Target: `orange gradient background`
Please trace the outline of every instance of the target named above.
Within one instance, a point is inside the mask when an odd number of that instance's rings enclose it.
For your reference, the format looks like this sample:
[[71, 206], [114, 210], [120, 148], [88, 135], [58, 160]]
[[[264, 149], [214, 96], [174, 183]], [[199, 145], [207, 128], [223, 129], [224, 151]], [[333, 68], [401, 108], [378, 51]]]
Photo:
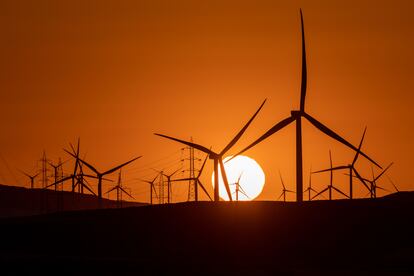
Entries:
[[[124, 181], [138, 201], [148, 201], [148, 185], [133, 179], [153, 177], [152, 167], [172, 171], [180, 166], [181, 145], [153, 136], [154, 131], [184, 139], [190, 139], [219, 151], [226, 145], [254, 112], [264, 98], [269, 98], [265, 107], [243, 137], [229, 153], [233, 155], [299, 106], [300, 72], [300, 30], [299, 7], [304, 13], [308, 60], [308, 89], [306, 107], [310, 114], [354, 144], [358, 144], [364, 127], [368, 126], [363, 150], [385, 167], [391, 161], [396, 162], [388, 173], [401, 189], [412, 190], [414, 185], [411, 170], [414, 153], [413, 108], [414, 47], [412, 1], [173, 1], [146, 1], [62, 1], [2, 1], [0, 5], [0, 94], [0, 155], [0, 182], [28, 187], [28, 181], [16, 169], [34, 172], [44, 148], [52, 160], [69, 158], [61, 149], [81, 136], [81, 151], [91, 163], [103, 170], [138, 155], [145, 156], [124, 169]], [[293, 124], [246, 153], [260, 164], [266, 175], [266, 185], [258, 200], [273, 200], [281, 193], [281, 185], [277, 174], [280, 168], [288, 189], [295, 189], [295, 129]], [[348, 164], [354, 154], [305, 122], [303, 130], [304, 184], [306, 188], [310, 167], [321, 170], [329, 165], [328, 150], [332, 150], [334, 165]], [[187, 184], [174, 184], [173, 201], [187, 200]], [[208, 161], [202, 180], [212, 195], [211, 178], [212, 162]], [[314, 188], [319, 189], [327, 185], [328, 174], [313, 177]], [[364, 176], [370, 176], [370, 164], [361, 158], [357, 166]], [[336, 173], [337, 186], [348, 192], [347, 177]], [[392, 187], [385, 177], [379, 184], [388, 189]], [[355, 196], [364, 196], [366, 192], [358, 186]], [[67, 163], [64, 170], [69, 171], [73, 165]], [[104, 192], [111, 186], [104, 184]], [[296, 196], [288, 195], [290, 201]]]

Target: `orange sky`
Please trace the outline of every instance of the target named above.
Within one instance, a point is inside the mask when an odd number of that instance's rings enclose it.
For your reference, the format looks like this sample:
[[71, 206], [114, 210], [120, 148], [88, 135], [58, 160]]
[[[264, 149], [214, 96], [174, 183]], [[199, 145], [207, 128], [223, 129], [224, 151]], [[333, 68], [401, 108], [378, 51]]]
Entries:
[[[265, 97], [268, 103], [231, 153], [237, 152], [299, 106], [300, 70], [300, 32], [299, 7], [303, 8], [307, 43], [309, 77], [306, 107], [309, 113], [354, 144], [358, 144], [364, 126], [369, 126], [363, 150], [385, 167], [391, 161], [395, 162], [389, 174], [402, 189], [413, 189], [410, 159], [414, 156], [412, 103], [414, 99], [412, 91], [414, 48], [412, 1], [173, 1], [143, 1], [58, 1], [1, 1], [0, 6], [0, 90], [2, 94], [0, 105], [0, 153], [7, 162], [21, 186], [28, 183], [16, 169], [34, 170], [44, 148], [54, 161], [59, 157], [68, 158], [61, 149], [80, 135], [82, 142], [82, 152], [87, 154], [87, 160], [103, 169], [138, 155], [145, 156], [125, 170], [125, 180], [138, 200], [148, 200], [147, 186], [132, 179], [153, 176], [152, 168], [172, 170], [180, 166], [181, 145], [153, 136], [154, 131], [185, 139], [193, 136], [196, 142], [220, 151], [249, 118]], [[273, 199], [281, 193], [277, 170], [281, 170], [288, 187], [294, 188], [295, 163], [294, 138], [295, 131], [292, 125], [246, 153], [261, 164], [268, 180], [260, 199]], [[309, 168], [322, 169], [328, 165], [328, 149], [332, 150], [335, 165], [349, 163], [353, 153], [304, 122], [303, 138], [305, 187], [307, 185]], [[12, 184], [16, 182], [2, 160], [0, 166], [0, 182]], [[186, 199], [186, 185], [176, 185], [173, 200]], [[313, 180], [317, 189], [325, 186], [328, 179], [320, 175]], [[358, 166], [364, 175], [369, 176], [369, 163], [362, 159]], [[209, 184], [213, 164], [209, 162], [202, 180]], [[338, 186], [346, 189], [346, 178], [338, 174]], [[362, 189], [357, 188], [356, 195], [365, 195]], [[392, 187], [383, 179], [383, 187]]]

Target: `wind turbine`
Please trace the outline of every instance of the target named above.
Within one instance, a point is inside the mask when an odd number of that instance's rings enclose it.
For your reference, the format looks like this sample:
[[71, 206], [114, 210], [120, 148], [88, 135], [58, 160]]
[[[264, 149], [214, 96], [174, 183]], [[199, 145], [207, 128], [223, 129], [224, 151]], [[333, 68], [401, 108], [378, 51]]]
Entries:
[[[326, 188], [315, 195], [312, 199], [313, 199], [327, 191], [329, 192], [329, 200], [332, 200], [332, 189], [336, 191], [344, 196], [348, 198], [348, 196], [340, 190], [337, 188], [333, 186], [333, 169], [331, 151], [329, 151], [330, 163], [330, 169], [328, 170], [326, 170], [330, 172], [330, 183]], [[313, 173], [317, 173], [319, 172], [315, 172]]]
[[208, 158], [208, 155], [207, 155], [203, 162], [202, 166], [198, 172], [198, 174], [196, 177], [192, 178], [185, 178], [175, 179], [171, 180], [171, 182], [186, 181], [195, 181], [195, 201], [198, 201], [198, 184], [212, 202], [212, 199], [205, 187], [201, 182], [200, 179], [200, 177], [205, 166], [206, 162]]
[[306, 192], [304, 193], [308, 192], [308, 199], [310, 202], [312, 198], [311, 197], [311, 193], [312, 191], [316, 193], [318, 193], [314, 188], [313, 190], [311, 178], [312, 176], [312, 167], [310, 168], [309, 181], [309, 185], [307, 189], [303, 191]]
[[320, 173], [329, 171], [342, 170], [349, 170], [349, 172], [350, 173], [346, 174], [350, 176], [349, 189], [349, 199], [353, 199], [353, 173], [355, 173], [355, 175], [366, 188], [370, 191], [371, 191], [370, 187], [366, 184], [364, 180], [358, 172], [355, 167], [355, 164], [359, 156], [366, 131], [366, 127], [365, 127], [359, 146], [351, 164], [346, 165], [342, 166], [338, 166], [313, 172], [314, 173]]
[[157, 195], [156, 191], [155, 186], [154, 184], [159, 175], [158, 173], [152, 181], [144, 180], [141, 179], [141, 181], [149, 184], [150, 186], [150, 205], [154, 204], [153, 203], [153, 192], [154, 192], [156, 196], [157, 196]]
[[102, 184], [103, 176], [110, 174], [125, 166], [138, 159], [143, 156], [139, 156], [119, 165], [108, 170], [103, 172], [99, 171], [93, 166], [82, 159], [79, 156], [72, 153], [64, 149], [70, 155], [78, 160], [86, 166], [92, 171], [95, 173], [98, 180], [98, 201], [99, 207], [102, 207]]
[[279, 200], [283, 195], [283, 201], [286, 202], [286, 193], [289, 192], [293, 193], [295, 192], [287, 189], [286, 188], [280, 171], [279, 169], [279, 174], [282, 186], [283, 187], [281, 195], [279, 196], [277, 200]]
[[243, 172], [241, 172], [236, 182], [231, 184], [231, 185], [235, 185], [236, 187], [235, 192], [232, 193], [235, 194], [236, 194], [236, 199], [237, 203], [239, 200], [239, 196], [238, 198], [239, 192], [240, 192], [248, 198], [250, 198], [244, 190], [240, 184], [240, 182]]
[[124, 193], [130, 197], [135, 200], [135, 198], [122, 187], [121, 176], [121, 171], [120, 169], [119, 173], [117, 185], [112, 188], [105, 193], [108, 194], [113, 191], [116, 190], [117, 194], [117, 208], [122, 207], [122, 193]]
[[30, 186], [32, 190], [34, 187], [34, 179], [41, 173], [38, 173], [34, 175], [30, 175], [23, 171], [21, 171], [21, 173], [28, 177], [30, 180]]
[[[302, 69], [301, 86], [300, 109], [291, 111], [291, 116], [281, 121], [276, 124], [258, 139], [237, 154], [233, 156], [234, 157], [241, 154], [290, 124], [295, 121], [296, 123], [296, 186], [297, 202], [303, 202], [303, 166], [302, 161], [303, 157], [302, 146], [302, 118], [304, 118], [322, 132], [350, 148], [356, 151], [358, 151], [356, 147], [310, 115], [305, 110], [305, 101], [307, 86], [307, 75], [306, 54], [304, 26], [302, 11], [300, 9], [301, 27], [302, 49]], [[380, 168], [382, 167], [364, 153], [360, 151], [360, 154], [369, 160]]]
[[372, 180], [364, 179], [365, 180], [371, 184], [371, 198], [376, 198], [376, 190], [377, 188], [385, 191], [387, 190], [377, 185], [377, 182], [380, 177], [393, 165], [393, 162], [391, 162], [379, 175], [375, 177], [374, 172], [372, 166], [371, 168], [372, 176]]
[[210, 159], [214, 160], [214, 201], [218, 202], [220, 198], [219, 197], [219, 182], [218, 177], [219, 169], [218, 167], [220, 166], [221, 173], [225, 188], [228, 195], [230, 201], [232, 201], [232, 198], [223, 162], [223, 157], [237, 142], [241, 137], [246, 130], [262, 108], [266, 101], [266, 98], [258, 109], [246, 124], [239, 132], [222, 151], [218, 153], [211, 150], [201, 145], [186, 141], [171, 137], [166, 135], [155, 133], [154, 134], [158, 136], [166, 138], [186, 145], [195, 148], [208, 154]]

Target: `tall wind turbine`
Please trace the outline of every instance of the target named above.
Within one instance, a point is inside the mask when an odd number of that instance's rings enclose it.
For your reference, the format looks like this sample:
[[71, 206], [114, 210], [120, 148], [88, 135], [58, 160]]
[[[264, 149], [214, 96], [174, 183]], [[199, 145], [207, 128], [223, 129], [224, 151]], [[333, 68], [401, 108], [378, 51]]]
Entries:
[[[309, 121], [313, 125], [322, 132], [350, 148], [356, 151], [358, 151], [356, 147], [310, 115], [305, 110], [305, 102], [307, 86], [307, 71], [306, 56], [305, 37], [302, 10], [300, 10], [301, 26], [302, 52], [302, 67], [301, 86], [300, 109], [291, 111], [291, 116], [279, 122], [275, 125], [259, 138], [247, 147], [234, 156], [241, 154], [249, 149], [285, 127], [295, 121], [296, 123], [296, 186], [297, 202], [303, 202], [303, 166], [302, 161], [303, 157], [302, 146], [302, 117]], [[382, 167], [364, 153], [360, 152], [363, 156], [380, 168]]]
[[342, 166], [338, 166], [313, 172], [314, 173], [320, 173], [329, 171], [342, 170], [349, 170], [349, 172], [350, 173], [346, 174], [350, 176], [349, 189], [349, 199], [353, 199], [353, 172], [360, 182], [369, 190], [367, 191], [371, 191], [371, 188], [367, 185], [365, 181], [358, 172], [355, 167], [355, 164], [359, 156], [366, 131], [365, 127], [362, 137], [357, 151], [355, 155], [351, 164], [346, 165]]
[[159, 175], [158, 173], [152, 181], [144, 180], [141, 179], [141, 181], [149, 184], [150, 186], [150, 205], [154, 204], [153, 203], [153, 191], [157, 197], [157, 193], [155, 188], [155, 184], [154, 184], [157, 179]]
[[99, 207], [102, 207], [102, 181], [104, 176], [112, 173], [118, 170], [134, 161], [138, 159], [143, 156], [139, 156], [119, 165], [108, 170], [103, 172], [99, 171], [93, 166], [76, 155], [64, 149], [70, 155], [78, 160], [86, 166], [92, 171], [95, 173], [98, 179], [98, 201]]
[[105, 193], [108, 194], [115, 190], [116, 190], [117, 194], [117, 208], [122, 207], [122, 193], [124, 193], [130, 197], [131, 198], [135, 200], [135, 198], [122, 187], [121, 176], [121, 169], [119, 172], [117, 185], [112, 188]]
[[[336, 191], [341, 194], [347, 198], [348, 198], [348, 196], [340, 190], [337, 188], [333, 186], [333, 167], [332, 160], [331, 151], [329, 151], [330, 163], [330, 169], [326, 170], [330, 172], [330, 183], [326, 188], [315, 195], [312, 199], [313, 199], [327, 191], [329, 192], [329, 200], [332, 200], [332, 189]], [[317, 173], [319, 172], [315, 172], [313, 173]]]
[[291, 192], [289, 193], [293, 193], [295, 192], [287, 189], [285, 188], [287, 187], [285, 187], [283, 179], [280, 171], [279, 170], [280, 181], [281, 179], [282, 189], [283, 187], [281, 195], [279, 196], [277, 200], [279, 200], [283, 195], [283, 201], [286, 202], [286, 193]]
[[206, 162], [208, 158], [208, 155], [207, 155], [203, 162], [202, 166], [198, 172], [198, 174], [196, 177], [192, 178], [185, 178], [175, 179], [171, 180], [171, 182], [186, 181], [194, 181], [195, 183], [195, 201], [198, 201], [198, 186], [200, 186], [204, 192], [212, 202], [212, 199], [205, 187], [200, 180], [200, 177], [202, 173], [205, 166]]
[[35, 178], [41, 173], [38, 173], [34, 175], [30, 175], [23, 171], [21, 171], [21, 173], [28, 177], [30, 180], [30, 186], [32, 190], [34, 187], [34, 182]]
[[266, 101], [265, 99], [263, 102], [255, 113], [246, 124], [239, 132], [222, 151], [218, 153], [211, 150], [201, 145], [186, 141], [171, 137], [166, 135], [155, 133], [155, 135], [163, 137], [189, 146], [195, 148], [208, 154], [210, 159], [214, 160], [214, 201], [219, 201], [219, 182], [218, 178], [219, 168], [220, 167], [221, 174], [228, 197], [232, 202], [232, 198], [227, 177], [224, 166], [223, 161], [223, 157], [237, 142], [241, 137], [246, 130], [262, 108]]

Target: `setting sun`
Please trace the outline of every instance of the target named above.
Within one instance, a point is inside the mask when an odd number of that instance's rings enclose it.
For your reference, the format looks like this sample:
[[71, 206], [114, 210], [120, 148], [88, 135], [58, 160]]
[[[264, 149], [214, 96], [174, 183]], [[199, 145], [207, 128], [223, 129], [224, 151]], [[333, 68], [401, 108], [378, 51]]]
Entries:
[[[262, 192], [265, 182], [265, 175], [261, 167], [256, 161], [249, 157], [240, 155], [227, 162], [232, 156], [227, 157], [223, 160], [233, 200], [248, 201], [253, 200]], [[219, 170], [219, 194], [221, 198], [228, 201], [229, 199]], [[214, 188], [214, 171], [212, 177], [212, 184]]]

